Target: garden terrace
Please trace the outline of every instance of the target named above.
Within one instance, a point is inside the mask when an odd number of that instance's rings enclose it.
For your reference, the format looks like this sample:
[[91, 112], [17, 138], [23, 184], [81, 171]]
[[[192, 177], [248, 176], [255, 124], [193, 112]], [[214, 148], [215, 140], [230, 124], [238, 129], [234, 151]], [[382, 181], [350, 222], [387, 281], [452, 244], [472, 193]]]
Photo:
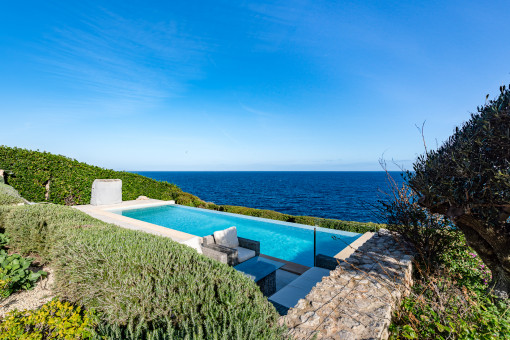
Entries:
[[2, 206], [0, 210], [0, 224], [11, 241], [10, 245], [22, 254], [36, 254], [42, 262], [51, 266], [55, 274], [54, 290], [57, 296], [101, 313], [103, 323], [101, 327], [104, 334], [122, 334], [121, 338], [162, 337], [208, 336], [220, 338], [270, 339], [281, 337], [281, 329], [277, 326], [278, 314], [252, 281], [232, 268], [200, 255], [193, 250], [168, 238], [133, 230], [129, 230], [99, 221], [73, 208], [49, 204], [38, 204], [12, 207]]

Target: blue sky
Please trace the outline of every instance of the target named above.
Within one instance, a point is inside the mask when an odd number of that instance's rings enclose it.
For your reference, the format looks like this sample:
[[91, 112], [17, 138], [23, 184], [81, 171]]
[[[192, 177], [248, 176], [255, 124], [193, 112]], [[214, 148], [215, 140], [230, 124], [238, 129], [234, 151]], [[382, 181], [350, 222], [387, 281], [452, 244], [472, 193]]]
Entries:
[[380, 170], [378, 161], [381, 156], [410, 168], [413, 160], [424, 150], [421, 137], [415, 126], [426, 122], [425, 131], [428, 147], [435, 147], [484, 102], [486, 94], [496, 95], [500, 85], [510, 83], [510, 37], [508, 33], [509, 1], [299, 1], [106, 1], [68, 2], [46, 1], [5, 1], [0, 4], [0, 144], [49, 151], [108, 168], [128, 170]]

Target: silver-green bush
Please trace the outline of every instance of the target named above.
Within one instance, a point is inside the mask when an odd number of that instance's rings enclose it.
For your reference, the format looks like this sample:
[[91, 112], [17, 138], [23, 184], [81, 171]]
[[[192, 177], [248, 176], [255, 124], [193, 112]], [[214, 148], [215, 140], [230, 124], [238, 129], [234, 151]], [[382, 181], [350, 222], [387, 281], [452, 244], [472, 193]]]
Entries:
[[8, 185], [0, 183], [0, 205], [11, 205], [15, 204], [24, 203], [24, 201], [17, 191], [15, 189]]
[[30, 205], [7, 207], [0, 208], [0, 227], [4, 228], [6, 236], [10, 238], [10, 246], [19, 252], [26, 255], [31, 254], [37, 254], [42, 263], [47, 263], [52, 261], [52, 249], [65, 234], [74, 229], [88, 225], [104, 226], [106, 223], [99, 221], [80, 211], [70, 207], [50, 204], [38, 204], [36, 205]]

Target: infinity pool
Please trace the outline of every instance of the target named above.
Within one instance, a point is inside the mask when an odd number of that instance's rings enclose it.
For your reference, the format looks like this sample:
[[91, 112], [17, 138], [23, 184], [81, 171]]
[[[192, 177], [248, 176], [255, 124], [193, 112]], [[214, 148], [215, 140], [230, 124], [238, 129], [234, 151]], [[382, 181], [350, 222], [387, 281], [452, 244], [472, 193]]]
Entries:
[[[199, 236], [211, 235], [215, 231], [233, 226], [237, 226], [238, 236], [260, 241], [261, 253], [267, 255], [308, 266], [313, 266], [313, 227], [299, 224], [283, 222], [234, 214], [175, 205], [162, 206], [127, 210], [116, 210], [112, 212], [125, 216]], [[362, 234], [321, 228], [317, 228], [317, 254], [322, 254], [334, 256]]]

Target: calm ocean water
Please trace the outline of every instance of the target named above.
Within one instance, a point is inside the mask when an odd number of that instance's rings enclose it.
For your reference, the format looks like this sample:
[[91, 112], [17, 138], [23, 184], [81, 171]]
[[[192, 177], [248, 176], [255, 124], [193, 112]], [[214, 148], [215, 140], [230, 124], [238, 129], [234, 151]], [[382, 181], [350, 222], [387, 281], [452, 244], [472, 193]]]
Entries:
[[[378, 199], [384, 199], [383, 191], [389, 191], [385, 172], [179, 172], [150, 172], [144, 171], [136, 173], [158, 180], [173, 183], [180, 187], [183, 191], [191, 193], [206, 201], [221, 204], [235, 205], [263, 209], [268, 209], [294, 215], [304, 215], [352, 221], [369, 222], [377, 222], [375, 217], [366, 206], [377, 204]], [[401, 179], [399, 172], [391, 172], [392, 177], [400, 183]]]

